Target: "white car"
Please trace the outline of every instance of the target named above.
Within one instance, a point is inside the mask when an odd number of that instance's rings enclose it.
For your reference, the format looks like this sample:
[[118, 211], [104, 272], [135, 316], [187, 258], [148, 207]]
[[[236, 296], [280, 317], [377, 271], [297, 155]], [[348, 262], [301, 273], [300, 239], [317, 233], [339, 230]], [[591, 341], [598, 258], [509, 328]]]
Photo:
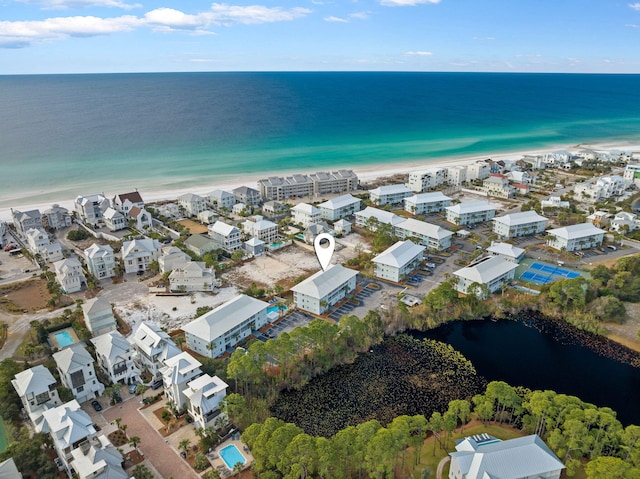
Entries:
[[436, 266], [436, 264], [431, 262], [430, 263], [426, 263], [426, 267], [431, 268], [435, 268]]

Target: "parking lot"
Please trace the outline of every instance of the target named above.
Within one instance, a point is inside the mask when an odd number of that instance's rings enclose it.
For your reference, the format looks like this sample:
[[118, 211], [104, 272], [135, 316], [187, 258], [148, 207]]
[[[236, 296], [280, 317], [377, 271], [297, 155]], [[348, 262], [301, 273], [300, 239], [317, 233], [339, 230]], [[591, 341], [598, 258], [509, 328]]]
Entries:
[[309, 325], [308, 324], [316, 318], [311, 315], [299, 310], [295, 310], [280, 320], [262, 335], [267, 339], [272, 339], [277, 337], [284, 332], [290, 332], [297, 327]]

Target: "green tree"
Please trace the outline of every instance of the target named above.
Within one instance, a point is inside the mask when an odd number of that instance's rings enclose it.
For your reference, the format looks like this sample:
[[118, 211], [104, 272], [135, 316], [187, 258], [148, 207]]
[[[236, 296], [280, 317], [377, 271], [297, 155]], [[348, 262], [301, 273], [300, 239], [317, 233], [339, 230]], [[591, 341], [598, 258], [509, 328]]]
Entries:
[[203, 479], [221, 479], [221, 473], [216, 469], [212, 468], [203, 475]]
[[166, 429], [167, 433], [169, 431], [169, 427], [172, 420], [173, 416], [169, 410], [165, 409], [162, 410], [161, 417], [162, 421], [166, 423]]
[[189, 454], [188, 453], [191, 443], [190, 439], [186, 438], [184, 439], [183, 439], [179, 442], [178, 449], [182, 450], [185, 454], [185, 456]]
[[194, 459], [194, 467], [195, 469], [200, 471], [205, 469], [209, 467], [211, 465], [210, 464], [206, 456], [202, 453], [197, 453]]
[[617, 457], [601, 456], [588, 463], [585, 467], [585, 472], [588, 479], [634, 479], [640, 477], [640, 469], [636, 468]]
[[20, 399], [11, 382], [14, 378], [14, 376], [23, 370], [22, 366], [12, 359], [6, 359], [0, 362], [0, 414], [4, 420], [17, 420], [20, 416], [20, 411], [22, 404]]
[[138, 436], [133, 436], [129, 438], [128, 444], [132, 447], [137, 451], [138, 445], [140, 444], [141, 440], [142, 439]]
[[468, 400], [453, 400], [449, 402], [449, 407], [448, 411], [455, 415], [458, 420], [460, 421], [462, 430], [463, 430], [466, 423], [470, 420], [471, 416], [471, 406]]
[[29, 431], [25, 428], [21, 428], [15, 441], [10, 442], [6, 449], [0, 455], [0, 462], [13, 457], [17, 469], [22, 472], [25, 477], [29, 476], [36, 477], [40, 479], [54, 479], [58, 477], [58, 472], [53, 461], [49, 457], [46, 452], [49, 437], [41, 432], [30, 437]]
[[154, 479], [154, 474], [143, 464], [137, 464], [133, 469], [131, 475], [137, 479]]
[[603, 321], [619, 323], [623, 323], [626, 318], [626, 311], [624, 303], [614, 296], [601, 296], [592, 301], [589, 305], [589, 310], [598, 320]]

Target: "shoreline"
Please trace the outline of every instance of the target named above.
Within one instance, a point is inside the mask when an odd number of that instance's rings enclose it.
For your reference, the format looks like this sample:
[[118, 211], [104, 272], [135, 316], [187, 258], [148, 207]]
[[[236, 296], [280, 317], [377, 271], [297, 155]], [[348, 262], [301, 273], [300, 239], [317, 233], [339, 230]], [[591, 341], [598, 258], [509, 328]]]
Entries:
[[[102, 188], [87, 191], [82, 194], [88, 195], [104, 192], [108, 198], [135, 190], [139, 190], [146, 204], [150, 203], [174, 200], [182, 194], [189, 193], [205, 195], [214, 190], [220, 189], [229, 191], [241, 186], [257, 187], [257, 180], [270, 176], [287, 176], [300, 173], [306, 174], [315, 171], [334, 171], [338, 169], [352, 169], [358, 176], [361, 183], [365, 183], [399, 174], [405, 174], [430, 168], [467, 165], [489, 158], [495, 161], [520, 159], [526, 155], [537, 155], [560, 150], [571, 150], [589, 149], [609, 151], [618, 149], [625, 150], [640, 151], [640, 144], [616, 141], [612, 142], [584, 143], [568, 145], [564, 144], [556, 144], [548, 147], [493, 154], [477, 154], [456, 158], [444, 157], [394, 163], [372, 164], [363, 167], [335, 166], [327, 169], [319, 168], [312, 171], [279, 171], [275, 173], [266, 171], [262, 173], [223, 179], [189, 187], [161, 189], [161, 185], [155, 184], [139, 185], [134, 188], [118, 187], [119, 180], [104, 184]], [[42, 193], [38, 195], [51, 195], [51, 200], [31, 203], [17, 199], [15, 204], [0, 207], [0, 220], [12, 222], [11, 208], [25, 211], [34, 209], [45, 210], [56, 204], [73, 211], [75, 198], [62, 197], [63, 191], [57, 190], [56, 192]], [[0, 202], [0, 204], [10, 202], [11, 198]], [[182, 183], [189, 180], [181, 179]]]

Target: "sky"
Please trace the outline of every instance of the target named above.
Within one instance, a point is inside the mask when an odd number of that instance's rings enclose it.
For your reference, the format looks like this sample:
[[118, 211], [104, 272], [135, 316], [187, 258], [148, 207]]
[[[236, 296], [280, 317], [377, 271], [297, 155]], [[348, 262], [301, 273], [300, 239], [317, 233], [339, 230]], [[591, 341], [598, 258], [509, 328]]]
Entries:
[[204, 71], [410, 71], [640, 73], [640, 2], [609, 0], [232, 0], [228, 4], [197, 0], [0, 0], [0, 74], [92, 73]]

